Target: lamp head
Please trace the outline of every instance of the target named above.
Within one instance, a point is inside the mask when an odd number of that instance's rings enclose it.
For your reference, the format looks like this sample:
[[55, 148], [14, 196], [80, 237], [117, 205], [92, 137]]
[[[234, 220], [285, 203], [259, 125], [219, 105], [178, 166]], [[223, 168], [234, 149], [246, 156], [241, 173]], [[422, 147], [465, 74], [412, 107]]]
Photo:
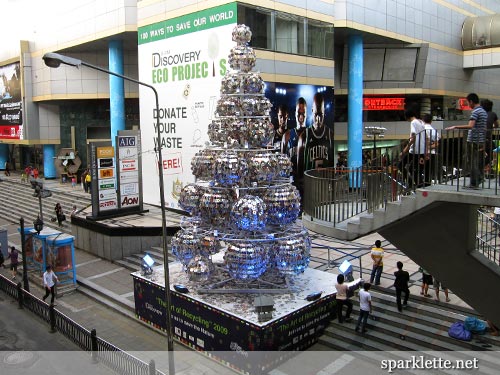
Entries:
[[80, 60], [59, 54], [55, 53], [46, 53], [42, 58], [47, 66], [53, 68], [57, 68], [62, 64], [78, 67], [82, 64], [81, 60]]
[[33, 222], [34, 228], [38, 235], [43, 230], [43, 226], [44, 224], [42, 220], [41, 220], [39, 216], [38, 216], [36, 220]]

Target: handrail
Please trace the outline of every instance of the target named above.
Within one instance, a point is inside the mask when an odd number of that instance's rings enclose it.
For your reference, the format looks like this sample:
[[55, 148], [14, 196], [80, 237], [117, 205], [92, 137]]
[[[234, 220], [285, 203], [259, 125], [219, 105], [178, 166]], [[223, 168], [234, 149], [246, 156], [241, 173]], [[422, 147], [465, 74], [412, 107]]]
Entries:
[[[89, 352], [93, 350], [92, 345], [92, 332], [82, 326], [70, 318], [22, 288], [21, 283], [16, 284], [4, 276], [0, 274], [0, 290], [18, 301], [21, 308], [26, 308], [44, 321], [50, 324], [52, 328], [58, 331], [82, 349]], [[97, 340], [97, 358], [108, 367], [120, 373], [125, 373], [135, 375], [164, 375], [164, 373], [155, 368], [154, 361], [148, 364], [134, 356], [118, 348], [112, 344], [96, 336]]]
[[[488, 189], [488, 194], [499, 195], [497, 182], [500, 170], [500, 161], [496, 156], [495, 148], [500, 145], [500, 129], [494, 129], [486, 132], [486, 140], [480, 144], [467, 143], [467, 130], [434, 130], [431, 138], [428, 133], [423, 131], [416, 135], [411, 154], [406, 147], [407, 142], [403, 142], [387, 151], [385, 163], [382, 163], [382, 157], [376, 159], [375, 167], [367, 165], [352, 169], [335, 167], [309, 170], [304, 173], [304, 189], [303, 210], [311, 219], [336, 225], [365, 212], [371, 213], [376, 210], [384, 207], [389, 202], [401, 200], [403, 196], [411, 194], [418, 188], [433, 185], [447, 185], [457, 192], [475, 185], [475, 190]], [[439, 141], [435, 143], [430, 141], [438, 136]]]

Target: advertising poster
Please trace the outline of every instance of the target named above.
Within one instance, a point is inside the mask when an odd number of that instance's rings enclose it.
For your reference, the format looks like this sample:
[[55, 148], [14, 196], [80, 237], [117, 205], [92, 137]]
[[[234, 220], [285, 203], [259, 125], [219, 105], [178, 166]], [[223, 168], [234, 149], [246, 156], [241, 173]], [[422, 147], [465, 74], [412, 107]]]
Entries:
[[283, 153], [287, 154], [292, 163], [292, 175], [295, 183], [302, 195], [302, 184], [303, 174], [305, 170], [334, 166], [336, 162], [334, 152], [334, 110], [333, 106], [334, 92], [333, 87], [298, 84], [274, 83], [266, 83], [265, 95], [272, 102], [271, 120], [275, 129], [273, 144]]
[[133, 211], [142, 211], [142, 196], [140, 186], [141, 173], [140, 166], [141, 144], [141, 140], [139, 131], [134, 130], [132, 131], [120, 131], [117, 137], [116, 146], [117, 144], [117, 165], [119, 193], [119, 205], [120, 209], [124, 209], [128, 212]]
[[16, 61], [16, 63], [0, 66], [0, 139], [23, 139], [22, 103], [20, 67], [20, 63]]
[[194, 181], [191, 169], [191, 160], [195, 153], [204, 147], [208, 139], [208, 126], [214, 116], [215, 106], [220, 94], [220, 82], [229, 67], [227, 59], [230, 49], [236, 45], [232, 40], [232, 30], [237, 21], [236, 2], [138, 28], [139, 58], [139, 80], [152, 85], [158, 91], [159, 101], [159, 110], [156, 109], [154, 92], [149, 88], [140, 86], [140, 100], [144, 202], [156, 205], [160, 204], [158, 175], [159, 164], [157, 158], [157, 120], [161, 134], [162, 160], [160, 169], [164, 177], [166, 207], [178, 208], [177, 201], [182, 186]]

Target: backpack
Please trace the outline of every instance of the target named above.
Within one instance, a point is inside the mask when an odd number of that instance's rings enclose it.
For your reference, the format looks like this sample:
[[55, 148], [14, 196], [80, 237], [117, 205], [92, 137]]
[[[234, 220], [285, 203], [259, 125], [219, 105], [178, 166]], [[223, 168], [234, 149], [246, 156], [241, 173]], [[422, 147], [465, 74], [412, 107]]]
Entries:
[[472, 336], [471, 332], [467, 330], [464, 326], [464, 323], [460, 322], [454, 322], [450, 327], [448, 333], [449, 336], [456, 339], [464, 341], [471, 341], [472, 337]]
[[466, 317], [464, 322], [464, 326], [465, 328], [473, 333], [482, 334], [484, 334], [486, 330], [487, 326], [485, 322], [475, 317]]

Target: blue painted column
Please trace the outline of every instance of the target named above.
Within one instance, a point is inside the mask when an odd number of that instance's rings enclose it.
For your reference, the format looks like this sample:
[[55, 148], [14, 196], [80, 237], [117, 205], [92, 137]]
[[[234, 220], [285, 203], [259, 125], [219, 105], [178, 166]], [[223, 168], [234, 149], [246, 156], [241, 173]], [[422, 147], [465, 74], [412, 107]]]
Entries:
[[43, 166], [44, 170], [43, 171], [45, 180], [46, 179], [55, 179], [57, 176], [57, 174], [55, 166], [55, 158], [56, 154], [55, 149], [55, 145], [43, 145]]
[[349, 53], [348, 60], [348, 136], [348, 168], [353, 171], [350, 175], [350, 187], [356, 188], [361, 186], [361, 180], [362, 152], [363, 125], [362, 116], [363, 82], [363, 40], [361, 35], [351, 35], [348, 40], [348, 49]]
[[[7, 144], [0, 144], [0, 170], [4, 170], [5, 168], [5, 162], [8, 161], [9, 152], [9, 148]], [[12, 165], [10, 169], [12, 170]]]
[[[111, 138], [113, 147], [115, 145], [115, 138], [120, 130], [125, 130], [125, 110], [124, 87], [124, 79], [110, 75], [109, 78], [110, 106]], [[122, 41], [116, 40], [109, 41], [109, 70], [122, 75], [124, 74], [123, 61], [123, 50]]]

